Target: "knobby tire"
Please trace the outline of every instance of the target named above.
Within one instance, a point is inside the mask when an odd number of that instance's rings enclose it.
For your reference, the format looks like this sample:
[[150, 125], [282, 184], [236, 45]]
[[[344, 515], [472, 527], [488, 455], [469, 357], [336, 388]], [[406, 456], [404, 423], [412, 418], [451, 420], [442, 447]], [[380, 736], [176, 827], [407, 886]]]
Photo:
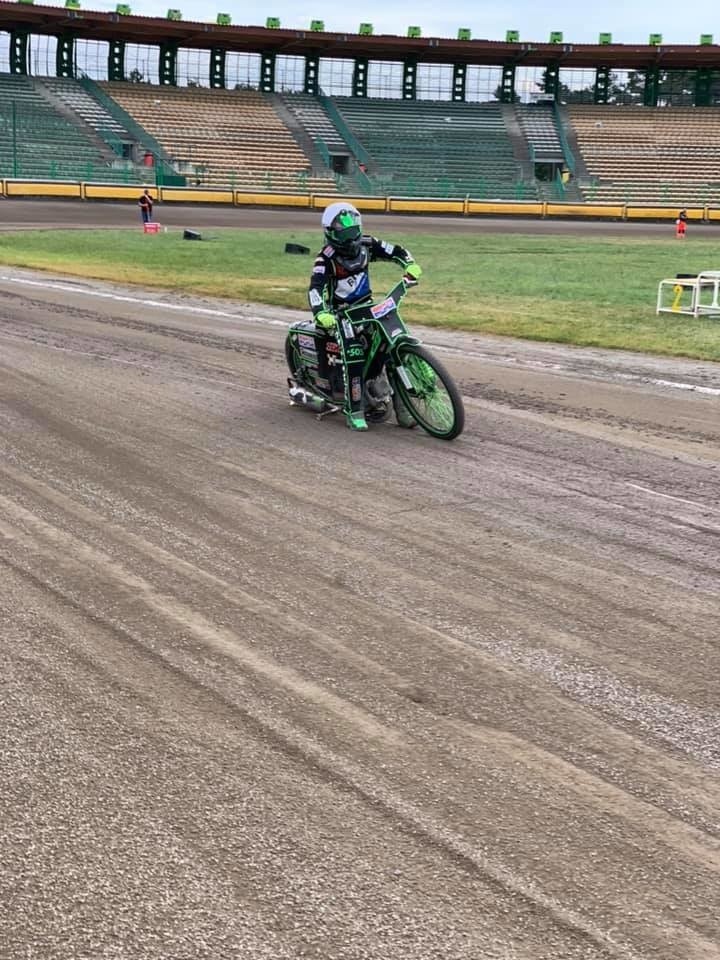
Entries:
[[394, 376], [393, 389], [397, 390], [404, 405], [422, 428], [433, 437], [450, 441], [460, 435], [464, 427], [464, 405], [459, 391], [453, 379], [442, 363], [420, 344], [402, 344], [398, 349], [398, 357], [413, 384], [413, 388], [409, 392], [399, 375]]

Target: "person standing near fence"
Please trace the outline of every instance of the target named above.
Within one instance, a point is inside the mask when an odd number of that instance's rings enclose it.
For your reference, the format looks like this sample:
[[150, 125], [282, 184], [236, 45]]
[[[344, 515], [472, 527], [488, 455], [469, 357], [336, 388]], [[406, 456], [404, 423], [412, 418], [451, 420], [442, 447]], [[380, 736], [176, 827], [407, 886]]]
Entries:
[[688, 218], [687, 211], [684, 207], [679, 213], [676, 222], [676, 238], [685, 238], [686, 232], [686, 226]]
[[153, 199], [147, 187], [144, 191], [138, 201], [140, 207], [143, 224], [144, 223], [152, 222]]

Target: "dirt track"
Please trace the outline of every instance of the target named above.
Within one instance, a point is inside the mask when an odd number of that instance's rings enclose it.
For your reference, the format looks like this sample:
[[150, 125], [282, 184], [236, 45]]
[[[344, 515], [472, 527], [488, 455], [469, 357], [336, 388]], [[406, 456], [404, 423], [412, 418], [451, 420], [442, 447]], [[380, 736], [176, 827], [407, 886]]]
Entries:
[[720, 367], [426, 332], [466, 394], [468, 430], [452, 445], [386, 425], [359, 436], [286, 405], [281, 341], [291, 312], [193, 300], [50, 278], [0, 267], [0, 957], [4, 960], [191, 960], [314, 958], [321, 960], [594, 960], [598, 958], [709, 960], [720, 953]]

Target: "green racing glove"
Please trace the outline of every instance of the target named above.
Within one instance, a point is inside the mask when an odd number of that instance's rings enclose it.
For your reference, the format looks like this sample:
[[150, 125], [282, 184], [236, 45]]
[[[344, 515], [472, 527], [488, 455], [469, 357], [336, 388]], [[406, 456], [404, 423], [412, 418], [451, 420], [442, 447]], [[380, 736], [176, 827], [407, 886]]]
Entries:
[[418, 263], [411, 262], [405, 269], [405, 275], [409, 277], [413, 280], [417, 282], [422, 274], [422, 270]]
[[315, 321], [318, 326], [327, 331], [334, 329], [336, 325], [336, 319], [334, 314], [328, 311], [321, 311], [315, 315]]

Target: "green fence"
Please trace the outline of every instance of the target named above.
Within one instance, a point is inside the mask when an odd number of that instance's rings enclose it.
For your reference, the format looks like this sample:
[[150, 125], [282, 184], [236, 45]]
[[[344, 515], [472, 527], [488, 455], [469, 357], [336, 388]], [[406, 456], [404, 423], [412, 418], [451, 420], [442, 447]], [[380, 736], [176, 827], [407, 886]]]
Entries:
[[505, 180], [497, 181], [481, 177], [456, 179], [445, 177], [434, 178], [414, 176], [371, 175], [367, 178], [368, 188], [362, 192], [372, 196], [392, 196], [449, 199], [463, 198], [467, 196], [480, 200], [537, 200], [537, 190], [534, 182], [522, 181], [511, 182]]
[[29, 97], [0, 101], [0, 175], [7, 178], [91, 180], [129, 182], [133, 179], [131, 164], [113, 166], [107, 163], [98, 149], [72, 124], [43, 104]]
[[187, 178], [179, 175], [169, 161], [153, 156], [153, 166], [142, 169], [129, 158], [123, 163], [122, 141], [108, 131], [108, 136], [103, 139], [119, 158], [113, 163], [109, 163], [98, 148], [79, 129], [59, 115], [30, 99], [0, 100], [0, 176], [14, 179], [69, 180], [127, 183], [154, 182], [158, 186], [184, 186]]

